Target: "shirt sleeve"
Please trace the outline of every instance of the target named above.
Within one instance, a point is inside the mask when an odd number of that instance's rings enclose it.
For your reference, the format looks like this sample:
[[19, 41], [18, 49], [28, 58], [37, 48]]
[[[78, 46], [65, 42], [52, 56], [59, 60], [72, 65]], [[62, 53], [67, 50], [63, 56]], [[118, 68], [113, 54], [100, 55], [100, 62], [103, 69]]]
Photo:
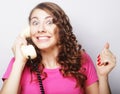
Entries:
[[86, 87], [98, 81], [97, 73], [93, 62], [90, 56], [85, 52], [84, 56], [85, 60], [84, 64], [83, 62], [83, 67], [85, 70], [85, 74], [87, 77], [86, 83]]
[[3, 75], [2, 79], [3, 81], [8, 78], [11, 72], [13, 64], [15, 60], [14, 56], [10, 61], [8, 66], [4, 74]]

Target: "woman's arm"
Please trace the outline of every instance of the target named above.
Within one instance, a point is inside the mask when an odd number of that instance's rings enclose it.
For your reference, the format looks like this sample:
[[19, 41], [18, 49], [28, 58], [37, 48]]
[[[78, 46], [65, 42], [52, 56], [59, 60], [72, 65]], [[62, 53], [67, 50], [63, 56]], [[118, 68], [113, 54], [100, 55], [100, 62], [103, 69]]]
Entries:
[[15, 60], [13, 64], [12, 69], [9, 76], [4, 82], [0, 92], [0, 94], [17, 94], [19, 89], [20, 85], [19, 85], [22, 73], [22, 72], [27, 61], [27, 60], [23, 55], [21, 50], [21, 46], [24, 45], [28, 44], [27, 43], [25, 39], [20, 37], [19, 35], [13, 45], [12, 50], [14, 54]]
[[[18, 94], [19, 84], [22, 72], [22, 71], [24, 67], [24, 65], [19, 65], [15, 63], [17, 62], [14, 62], [12, 70], [10, 74], [9, 78], [8, 78], [5, 80], [4, 81], [3, 86], [2, 86], [0, 94]], [[21, 63], [21, 62], [20, 61], [20, 63]]]
[[105, 46], [104, 47], [104, 48], [98, 57], [97, 63], [96, 68], [97, 66], [97, 72], [99, 80], [99, 90], [100, 94], [111, 94], [109, 83], [108, 78], [109, 74], [115, 66], [116, 64], [116, 58], [113, 54], [109, 49], [109, 45], [107, 42]]
[[100, 93], [98, 94], [111, 94], [111, 92], [109, 84], [108, 77], [100, 77], [99, 80], [99, 91]]
[[109, 85], [108, 79], [104, 78], [100, 78], [99, 81], [100, 82], [96, 82], [91, 85], [87, 87], [85, 91], [86, 91], [86, 94], [111, 94], [110, 88]]

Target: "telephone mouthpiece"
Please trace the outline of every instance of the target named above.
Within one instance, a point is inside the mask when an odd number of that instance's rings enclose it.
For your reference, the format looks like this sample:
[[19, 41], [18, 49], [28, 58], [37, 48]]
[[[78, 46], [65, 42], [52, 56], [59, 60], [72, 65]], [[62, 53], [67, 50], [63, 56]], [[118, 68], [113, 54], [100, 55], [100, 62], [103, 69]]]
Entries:
[[23, 55], [25, 58], [29, 59], [29, 55], [31, 59], [37, 58], [36, 57], [37, 55], [34, 47], [32, 46], [34, 45], [29, 45], [25, 46], [27, 45], [22, 45], [21, 48]]

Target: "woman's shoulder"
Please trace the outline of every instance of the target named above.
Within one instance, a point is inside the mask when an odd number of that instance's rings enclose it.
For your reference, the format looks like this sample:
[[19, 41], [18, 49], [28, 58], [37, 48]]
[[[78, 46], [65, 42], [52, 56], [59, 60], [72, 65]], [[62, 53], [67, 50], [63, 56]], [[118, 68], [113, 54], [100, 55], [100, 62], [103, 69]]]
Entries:
[[89, 54], [83, 49], [81, 51], [81, 55], [82, 63], [84, 63], [92, 60], [91, 59], [91, 58]]
[[91, 58], [89, 54], [84, 50], [80, 53], [82, 54], [82, 59], [83, 57], [82, 62], [82, 68], [81, 69], [83, 70], [81, 70], [87, 77], [86, 86], [88, 86], [92, 84], [98, 80], [97, 74], [96, 71], [93, 60]]
[[90, 55], [84, 50], [82, 50], [81, 53], [81, 61], [82, 67], [84, 67], [88, 69], [89, 68], [90, 68], [94, 67], [94, 63]]

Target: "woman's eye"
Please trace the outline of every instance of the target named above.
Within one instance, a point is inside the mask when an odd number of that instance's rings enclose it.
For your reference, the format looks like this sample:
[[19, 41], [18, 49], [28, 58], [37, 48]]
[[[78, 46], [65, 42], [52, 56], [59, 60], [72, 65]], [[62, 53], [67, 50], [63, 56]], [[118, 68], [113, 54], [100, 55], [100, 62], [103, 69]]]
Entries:
[[34, 21], [33, 20], [32, 25], [39, 25], [39, 22], [38, 21]]
[[50, 25], [54, 23], [52, 22], [54, 21], [50, 20], [45, 23], [48, 25]]

